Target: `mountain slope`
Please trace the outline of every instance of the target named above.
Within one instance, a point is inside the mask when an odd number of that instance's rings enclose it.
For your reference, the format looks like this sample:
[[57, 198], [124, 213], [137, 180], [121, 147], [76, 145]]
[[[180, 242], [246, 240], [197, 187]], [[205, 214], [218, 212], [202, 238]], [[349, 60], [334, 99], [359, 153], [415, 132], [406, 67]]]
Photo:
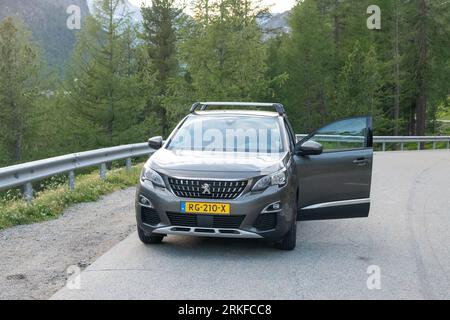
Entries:
[[27, 26], [31, 30], [34, 39], [40, 46], [43, 50], [46, 59], [49, 65], [56, 67], [60, 70], [70, 55], [76, 39], [77, 30], [68, 30], [66, 23], [69, 16], [66, 12], [67, 8], [71, 5], [75, 5], [79, 6], [81, 10], [82, 18], [89, 14], [88, 8], [85, 0], [0, 0], [0, 20], [8, 16], [12, 16], [19, 17]]
[[288, 22], [290, 11], [287, 11], [283, 13], [277, 13], [268, 15], [260, 18], [258, 22], [264, 34], [263, 40], [267, 40], [281, 33], [288, 33], [291, 31]]

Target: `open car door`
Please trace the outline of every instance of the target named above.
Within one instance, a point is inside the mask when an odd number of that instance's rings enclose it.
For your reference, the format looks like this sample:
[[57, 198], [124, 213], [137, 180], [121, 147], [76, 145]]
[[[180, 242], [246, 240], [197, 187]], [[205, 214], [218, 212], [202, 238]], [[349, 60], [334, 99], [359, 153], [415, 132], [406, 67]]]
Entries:
[[[297, 145], [295, 158], [299, 188], [299, 205], [298, 220], [318, 220], [368, 217], [370, 208], [370, 196], [373, 154], [372, 117], [355, 117], [334, 122], [320, 129], [301, 140]], [[315, 152], [311, 152], [310, 147], [315, 147]], [[322, 152], [316, 149], [322, 145]]]

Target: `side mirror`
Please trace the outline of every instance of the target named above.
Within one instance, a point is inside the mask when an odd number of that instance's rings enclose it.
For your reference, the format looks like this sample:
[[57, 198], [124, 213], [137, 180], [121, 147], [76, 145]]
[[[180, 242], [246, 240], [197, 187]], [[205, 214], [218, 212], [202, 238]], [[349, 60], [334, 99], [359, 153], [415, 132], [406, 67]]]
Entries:
[[302, 144], [298, 144], [296, 148], [296, 152], [301, 155], [319, 155], [323, 153], [323, 147], [321, 144], [311, 140], [308, 140]]
[[158, 137], [154, 137], [148, 140], [148, 144], [150, 148], [157, 150], [161, 148], [163, 144], [163, 138], [160, 136], [156, 136]]

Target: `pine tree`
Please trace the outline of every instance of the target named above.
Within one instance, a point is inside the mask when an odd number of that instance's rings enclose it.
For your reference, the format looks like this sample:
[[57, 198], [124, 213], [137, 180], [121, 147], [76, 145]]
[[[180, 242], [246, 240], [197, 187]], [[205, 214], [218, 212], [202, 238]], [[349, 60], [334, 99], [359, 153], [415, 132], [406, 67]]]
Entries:
[[266, 95], [269, 83], [266, 77], [267, 64], [266, 57], [266, 49], [261, 41], [262, 35], [256, 20], [259, 11], [258, 2], [230, 0], [216, 1], [208, 1], [202, 0], [196, 2], [194, 20], [188, 27], [184, 34], [184, 39], [180, 45], [183, 62], [186, 66], [186, 70], [192, 82], [193, 87], [199, 100], [219, 100], [223, 101], [232, 100], [242, 101], [257, 100]]
[[[450, 6], [446, 0], [433, 1], [425, 0], [404, 1], [398, 0], [379, 0], [376, 4], [380, 6], [382, 15], [382, 30], [368, 30], [366, 26], [366, 11], [368, 6], [374, 4], [371, 0], [306, 0], [298, 3], [292, 12], [290, 22], [292, 34], [280, 38], [276, 48], [269, 47], [272, 57], [276, 57], [277, 61], [271, 69], [287, 72], [290, 78], [282, 88], [274, 88], [275, 94], [290, 107], [295, 106], [300, 112], [299, 118], [293, 121], [299, 131], [309, 129], [306, 123], [317, 126], [336, 114], [343, 116], [355, 114], [347, 105], [351, 105], [357, 110], [366, 109], [369, 102], [361, 99], [357, 106], [354, 102], [363, 97], [365, 91], [370, 96], [376, 97], [373, 110], [376, 121], [377, 134], [424, 134], [436, 131], [436, 113], [439, 106], [447, 106], [450, 51], [450, 42], [448, 20], [450, 16]], [[320, 106], [317, 91], [321, 87], [325, 88], [325, 112]], [[370, 70], [377, 80], [376, 90], [370, 85], [369, 74], [360, 70]], [[371, 60], [375, 64], [372, 69], [366, 62]], [[322, 79], [322, 86], [318, 85]]]
[[448, 49], [450, 45], [450, 33], [447, 20], [450, 19], [450, 4], [443, 0], [432, 1], [426, 0], [415, 0], [407, 2], [402, 2], [399, 11], [401, 17], [399, 31], [400, 69], [401, 67], [400, 80], [402, 86], [400, 104], [400, 115], [408, 125], [404, 132], [413, 135], [424, 135], [429, 131], [433, 132], [435, 127], [436, 112], [439, 104], [445, 103], [449, 90], [447, 83], [450, 75], [447, 62], [450, 58], [450, 53]]
[[282, 55], [283, 63], [283, 70], [290, 76], [282, 89], [282, 99], [287, 106], [289, 112], [294, 115], [291, 119], [296, 130], [307, 132], [314, 129], [328, 121], [334, 106], [331, 100], [333, 92], [335, 61], [334, 39], [332, 29], [323, 10], [319, 9], [317, 1], [305, 1], [294, 8], [289, 20], [292, 33], [284, 38], [285, 45], [280, 47], [285, 51]]
[[41, 65], [38, 51], [31, 41], [30, 33], [25, 28], [22, 23], [9, 17], [4, 19], [0, 24], [0, 153], [0, 163], [5, 163], [10, 164], [22, 161], [25, 144], [24, 137], [29, 131], [29, 121], [39, 93], [38, 78]]
[[76, 46], [74, 55], [67, 71], [67, 90], [70, 94], [72, 116], [71, 120], [78, 135], [82, 138], [80, 147], [101, 146], [107, 146], [134, 141], [141, 135], [133, 128], [136, 124], [136, 116], [142, 103], [138, 93], [138, 86], [139, 82], [135, 71], [133, 51], [134, 41], [133, 30], [126, 12], [120, 12], [123, 4], [123, 0], [96, 0], [95, 5], [94, 15], [87, 18], [84, 27], [79, 36]]
[[142, 38], [144, 41], [144, 50], [146, 51], [147, 57], [143, 71], [145, 75], [154, 74], [149, 83], [149, 92], [157, 93], [147, 97], [147, 111], [155, 111], [161, 125], [161, 132], [164, 136], [168, 134], [169, 124], [167, 117], [163, 99], [167, 96], [169, 80], [177, 75], [179, 68], [176, 53], [177, 30], [180, 22], [182, 10], [176, 7], [176, 0], [153, 0], [151, 6], [143, 6], [141, 10], [143, 18], [143, 29]]
[[359, 42], [360, 41], [356, 41], [353, 50], [349, 53], [346, 61], [338, 77], [338, 84], [336, 96], [336, 108], [331, 111], [334, 118], [339, 118], [351, 116], [366, 115], [378, 115], [380, 101], [378, 96], [381, 82], [379, 71], [379, 64], [374, 47], [370, 47], [366, 52]]

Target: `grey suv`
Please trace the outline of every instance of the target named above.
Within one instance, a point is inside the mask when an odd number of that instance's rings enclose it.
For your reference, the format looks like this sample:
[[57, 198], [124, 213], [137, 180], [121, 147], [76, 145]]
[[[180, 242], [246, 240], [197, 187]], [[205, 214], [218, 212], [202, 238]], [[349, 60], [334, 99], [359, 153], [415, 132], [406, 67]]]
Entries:
[[[262, 238], [273, 242], [278, 249], [291, 250], [295, 248], [297, 221], [369, 217], [373, 152], [372, 117], [355, 117], [334, 122], [297, 141], [282, 104], [209, 102], [193, 104], [189, 115], [184, 118], [165, 142], [161, 136], [149, 140], [150, 147], [156, 150], [144, 166], [136, 195], [136, 213], [139, 238], [146, 244], [159, 243], [168, 234], [237, 238]], [[261, 108], [271, 108], [271, 111], [260, 111]]]

